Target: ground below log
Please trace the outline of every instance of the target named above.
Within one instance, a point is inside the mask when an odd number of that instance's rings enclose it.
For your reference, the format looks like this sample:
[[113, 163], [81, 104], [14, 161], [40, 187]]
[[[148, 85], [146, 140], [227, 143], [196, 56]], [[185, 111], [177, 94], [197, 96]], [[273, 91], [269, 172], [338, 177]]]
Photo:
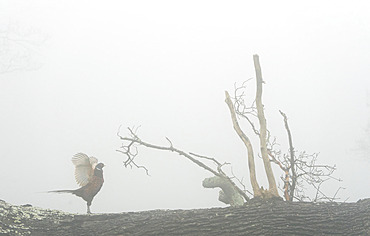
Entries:
[[234, 207], [187, 210], [157, 210], [141, 212], [134, 212], [111, 214], [98, 214], [88, 215], [72, 214], [54, 210], [49, 210], [33, 207], [29, 205], [15, 206], [0, 200], [0, 234], [5, 235], [138, 235], [370, 235], [370, 199], [361, 200], [355, 203], [317, 203], [297, 202], [291, 203], [278, 200], [265, 201], [253, 199], [241, 207]]

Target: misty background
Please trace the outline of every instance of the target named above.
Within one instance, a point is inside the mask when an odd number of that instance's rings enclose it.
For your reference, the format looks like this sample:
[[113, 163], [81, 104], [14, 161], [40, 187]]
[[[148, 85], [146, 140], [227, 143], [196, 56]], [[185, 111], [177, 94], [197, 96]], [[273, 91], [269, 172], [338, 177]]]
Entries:
[[[229, 112], [224, 100], [224, 90], [233, 91], [235, 85], [255, 76], [252, 55], [259, 54], [265, 84], [263, 96], [268, 127], [281, 145], [282, 151], [288, 152], [287, 138], [279, 108], [287, 114], [296, 150], [320, 153], [318, 163], [337, 166], [334, 176], [345, 180], [340, 183], [326, 182], [321, 188], [329, 195], [333, 195], [339, 186], [346, 187], [338, 194], [344, 200], [353, 201], [370, 196], [369, 148], [370, 142], [370, 18], [368, 1], [312, 1], [308, 3], [263, 1], [48, 1], [0, 0], [0, 60], [3, 66], [0, 75], [0, 198], [13, 204], [26, 204], [71, 212], [86, 213], [86, 202], [77, 196], [39, 193], [51, 190], [77, 188], [71, 157], [79, 151], [98, 158], [104, 165], [105, 184], [93, 201], [91, 212], [117, 212], [155, 209], [200, 208], [226, 206], [217, 200], [219, 189], [204, 189], [201, 184], [203, 179], [212, 176], [181, 156], [140, 147], [137, 162], [149, 168], [150, 177], [141, 169], [123, 168], [124, 156], [116, 151], [122, 144], [117, 135], [120, 125], [122, 137], [127, 134], [126, 127], [140, 126], [139, 135], [143, 140], [160, 145], [168, 145], [167, 136], [177, 148], [209, 156], [232, 163], [234, 173], [250, 188], [246, 150], [233, 129]], [[256, 160], [258, 181], [266, 188], [267, 184], [261, 160]], [[274, 168], [275, 179], [282, 185], [279, 169]], [[254, 79], [248, 83], [254, 96]], [[9, 61], [13, 68], [6, 67]], [[249, 136], [255, 138], [248, 129]]]

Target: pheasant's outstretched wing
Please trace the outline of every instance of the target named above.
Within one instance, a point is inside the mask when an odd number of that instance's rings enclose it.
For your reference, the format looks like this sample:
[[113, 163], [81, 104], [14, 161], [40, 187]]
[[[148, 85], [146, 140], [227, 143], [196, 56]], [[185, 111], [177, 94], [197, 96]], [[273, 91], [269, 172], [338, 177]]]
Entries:
[[94, 172], [95, 167], [98, 162], [97, 158], [93, 157], [88, 157], [86, 154], [82, 153], [78, 153], [73, 156], [72, 161], [75, 166], [75, 179], [77, 183], [81, 186], [85, 186], [89, 181]]

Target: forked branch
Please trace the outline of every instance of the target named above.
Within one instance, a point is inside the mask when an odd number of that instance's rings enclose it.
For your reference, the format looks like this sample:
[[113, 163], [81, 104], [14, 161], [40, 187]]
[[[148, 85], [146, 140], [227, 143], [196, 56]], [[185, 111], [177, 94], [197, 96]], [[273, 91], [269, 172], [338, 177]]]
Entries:
[[250, 176], [250, 179], [253, 191], [255, 197], [263, 195], [261, 193], [261, 191], [259, 185], [257, 181], [255, 168], [254, 155], [253, 148], [251, 143], [248, 137], [242, 130], [239, 124], [236, 116], [234, 107], [229, 94], [226, 90], [225, 92], [225, 97], [226, 97], [225, 101], [228, 106], [230, 112], [233, 125], [234, 129], [246, 147], [247, 148], [248, 156], [248, 164]]
[[[213, 174], [214, 176], [203, 181], [203, 186], [209, 188], [220, 187], [223, 191], [220, 195], [223, 202], [226, 202], [231, 205], [241, 205], [244, 203], [243, 199], [248, 202], [249, 198], [244, 191], [239, 188], [232, 180], [230, 177], [228, 177], [222, 169], [223, 166], [230, 163], [221, 163], [214, 158], [209, 157], [202, 155], [197, 154], [190, 152], [185, 152], [175, 147], [170, 139], [165, 137], [169, 144], [168, 146], [162, 146], [156, 145], [143, 141], [139, 137], [134, 130], [128, 127], [129, 133], [129, 137], [124, 137], [119, 134], [119, 131], [117, 134], [121, 140], [125, 142], [122, 146], [120, 150], [117, 151], [124, 154], [127, 158], [124, 162], [125, 167], [130, 166], [135, 166], [139, 168], [144, 168], [148, 175], [148, 169], [143, 166], [137, 165], [134, 158], [138, 155], [138, 151], [137, 146], [144, 146], [148, 148], [160, 150], [173, 152], [183, 156], [200, 167]], [[202, 159], [213, 162], [218, 167], [215, 169], [211, 168], [210, 166], [199, 160]]]

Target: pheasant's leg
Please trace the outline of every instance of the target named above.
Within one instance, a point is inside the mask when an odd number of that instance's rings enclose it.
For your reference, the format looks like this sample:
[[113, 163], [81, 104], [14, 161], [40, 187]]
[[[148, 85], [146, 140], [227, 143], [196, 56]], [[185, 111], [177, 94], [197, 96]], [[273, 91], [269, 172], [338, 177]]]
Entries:
[[87, 204], [87, 214], [91, 214], [90, 207], [91, 206]]

